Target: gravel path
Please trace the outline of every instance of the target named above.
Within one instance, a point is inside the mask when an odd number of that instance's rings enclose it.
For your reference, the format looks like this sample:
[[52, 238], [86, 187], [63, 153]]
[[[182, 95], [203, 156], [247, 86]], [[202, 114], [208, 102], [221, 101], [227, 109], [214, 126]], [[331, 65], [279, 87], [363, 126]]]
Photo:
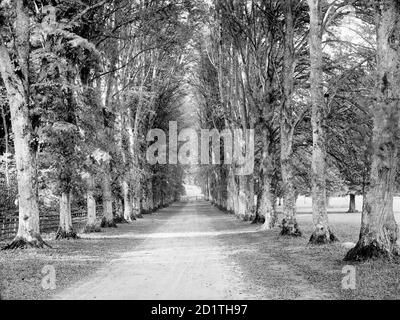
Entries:
[[[134, 240], [131, 248], [105, 266], [95, 272], [88, 278], [81, 280], [52, 298], [59, 299], [174, 299], [276, 299], [275, 289], [254, 284], [244, 275], [241, 267], [231, 256], [242, 250], [252, 250], [248, 247], [232, 246], [229, 240], [239, 235], [259, 233], [257, 226], [237, 221], [233, 216], [223, 213], [205, 201], [194, 203], [176, 203], [169, 210], [146, 216], [140, 223], [155, 224], [147, 229], [147, 233], [135, 233], [136, 222], [132, 223], [124, 234], [94, 234], [86, 237], [107, 239], [118, 237], [144, 239], [138, 245]], [[269, 256], [266, 260], [265, 272], [270, 272], [271, 276], [289, 278], [291, 285], [290, 290], [296, 290], [298, 298], [303, 299], [330, 298], [311, 285], [302, 277], [294, 273], [288, 265], [283, 265]]]

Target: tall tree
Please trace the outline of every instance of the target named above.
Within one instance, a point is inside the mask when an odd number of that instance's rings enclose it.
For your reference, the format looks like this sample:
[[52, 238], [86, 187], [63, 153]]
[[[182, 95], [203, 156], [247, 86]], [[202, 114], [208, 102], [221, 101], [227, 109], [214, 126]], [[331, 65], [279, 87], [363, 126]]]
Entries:
[[[38, 197], [36, 185], [36, 149], [29, 107], [30, 90], [29, 73], [30, 45], [30, 24], [29, 9], [25, 4], [23, 0], [17, 0], [12, 3], [16, 16], [14, 26], [14, 35], [7, 39], [2, 35], [0, 39], [0, 70], [7, 92], [11, 114], [11, 119], [14, 136], [15, 156], [17, 170], [19, 221], [17, 234], [14, 240], [4, 248], [9, 249], [32, 246], [35, 247], [43, 247], [45, 243], [40, 236], [39, 223], [39, 216]], [[15, 48], [15, 52], [10, 51], [13, 46]]]
[[361, 229], [359, 239], [355, 247], [346, 254], [345, 260], [349, 261], [379, 258], [390, 259], [399, 254], [396, 243], [398, 236], [398, 227], [394, 218], [393, 209], [393, 196], [395, 189], [395, 182], [397, 171], [400, 136], [399, 118], [400, 114], [400, 89], [398, 85], [400, 81], [400, 3], [396, 0], [376, 0], [375, 5], [375, 14], [377, 33], [377, 64], [376, 87], [375, 93], [376, 97], [376, 102], [373, 107], [374, 126], [373, 131], [373, 151], [370, 178], [370, 188], [364, 200]]
[[297, 236], [301, 235], [296, 218], [296, 200], [294, 182], [293, 153], [293, 139], [296, 122], [296, 117], [293, 116], [295, 113], [293, 109], [293, 101], [295, 74], [295, 59], [294, 32], [295, 34], [294, 4], [294, 0], [288, 0], [284, 2], [285, 25], [284, 48], [283, 71], [282, 80], [283, 78], [283, 96], [280, 113], [280, 145], [281, 147], [280, 154], [282, 181], [283, 195], [283, 209], [284, 217], [282, 223], [282, 229], [281, 234], [286, 235]]
[[311, 65], [310, 70], [311, 99], [312, 109], [312, 117], [311, 121], [312, 125], [313, 141], [312, 164], [312, 186], [313, 218], [314, 230], [309, 242], [316, 244], [335, 241], [336, 239], [329, 227], [328, 223], [326, 185], [326, 152], [325, 113], [325, 105], [323, 83], [323, 62], [322, 39], [323, 28], [322, 27], [322, 0], [308, 0], [310, 11], [310, 33], [309, 40]]

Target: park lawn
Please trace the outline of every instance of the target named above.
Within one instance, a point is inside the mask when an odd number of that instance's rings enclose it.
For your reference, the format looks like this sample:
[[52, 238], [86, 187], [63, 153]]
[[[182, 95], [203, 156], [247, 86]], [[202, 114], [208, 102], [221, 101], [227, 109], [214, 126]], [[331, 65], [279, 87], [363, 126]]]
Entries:
[[[138, 244], [144, 240], [121, 237], [101, 239], [54, 240], [54, 234], [47, 234], [44, 239], [53, 248], [37, 249], [31, 249], [7, 251], [0, 251], [0, 286], [1, 299], [47, 299], [52, 295], [58, 292], [76, 282], [90, 275], [100, 267], [129, 249]], [[42, 269], [47, 265], [53, 266], [56, 272], [56, 290], [47, 290], [43, 289], [41, 283], [44, 276]], [[118, 225], [117, 229], [103, 229], [102, 236], [115, 235], [123, 235], [130, 226], [124, 225]], [[149, 227], [147, 223], [140, 223], [136, 222], [136, 232], [144, 232]], [[1, 247], [7, 242], [1, 241], [0, 245]]]
[[[272, 258], [283, 265], [288, 265], [295, 274], [301, 277], [317, 289], [328, 294], [331, 299], [400, 299], [400, 264], [375, 261], [360, 263], [343, 262], [343, 258], [348, 250], [339, 243], [330, 245], [312, 246], [307, 244], [312, 231], [312, 215], [298, 215], [298, 221], [304, 236], [299, 238], [281, 237], [278, 230], [268, 231], [263, 234], [259, 233], [248, 235], [239, 235], [235, 242], [253, 249], [249, 251], [239, 251], [233, 255], [235, 259], [245, 270], [244, 277], [259, 286], [272, 285], [281, 287], [280, 294], [275, 298], [280, 299], [297, 299], [296, 293], [285, 290], [284, 275], [276, 276], [274, 280], [270, 278], [273, 273], [268, 273], [268, 257]], [[330, 225], [341, 242], [357, 242], [360, 225], [359, 219], [360, 215], [342, 215], [336, 215], [330, 220]], [[347, 265], [354, 266], [356, 271], [356, 290], [342, 290], [342, 278], [347, 275], [342, 273], [342, 268]]]
[[[260, 287], [274, 288], [274, 299], [295, 299], [299, 296], [291, 287], [290, 279], [286, 279], [284, 274], [268, 272], [271, 257], [278, 265], [288, 266], [292, 272], [317, 289], [334, 299], [400, 299], [400, 265], [382, 262], [372, 262], [351, 264], [356, 267], [356, 290], [342, 290], [342, 268], [349, 264], [342, 261], [347, 250], [339, 244], [320, 246], [308, 246], [307, 242], [312, 230], [311, 215], [299, 214], [298, 221], [304, 236], [300, 238], [283, 238], [279, 236], [279, 229], [265, 232], [236, 233], [220, 236], [219, 240], [232, 249], [230, 255], [239, 266], [245, 281]], [[10, 251], [0, 251], [0, 259], [1, 299], [45, 299], [78, 281], [90, 275], [112, 259], [140, 244], [144, 239], [132, 239], [132, 226], [120, 225], [117, 229], [108, 229], [99, 234], [102, 238], [53, 241], [51, 235], [47, 235], [48, 242], [53, 248]], [[360, 219], [360, 214], [338, 214], [329, 216], [331, 227], [341, 242], [357, 242]], [[55, 266], [56, 274], [56, 291], [42, 289], [41, 282], [43, 277], [42, 270], [45, 265]], [[134, 223], [134, 234], [147, 233], [163, 223], [162, 219], [141, 219]], [[250, 228], [249, 222], [236, 222], [237, 229]]]

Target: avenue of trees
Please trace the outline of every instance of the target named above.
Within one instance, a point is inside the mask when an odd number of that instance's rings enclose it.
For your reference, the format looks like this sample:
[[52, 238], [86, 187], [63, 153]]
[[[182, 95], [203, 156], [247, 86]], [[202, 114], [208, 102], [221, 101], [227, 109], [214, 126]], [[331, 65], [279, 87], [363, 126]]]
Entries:
[[[169, 122], [182, 120], [182, 105], [191, 97], [191, 103], [198, 106], [199, 126], [204, 129], [255, 129], [254, 174], [237, 176], [238, 165], [214, 164], [198, 166], [196, 179], [208, 200], [246, 221], [262, 224], [262, 229], [267, 230], [280, 226], [282, 236], [302, 236], [296, 217], [296, 200], [299, 195], [312, 196], [313, 232], [309, 236], [311, 244], [327, 244], [339, 240], [328, 223], [327, 202], [330, 195], [349, 195], [349, 212], [355, 212], [355, 195], [364, 195], [360, 240], [346, 255], [346, 260], [361, 260], [373, 258], [391, 258], [398, 254], [397, 241], [398, 230], [393, 211], [393, 197], [398, 191], [398, 165], [400, 88], [400, 4], [398, 0], [224, 0], [202, 1], [134, 0], [2, 0], [0, 6], [0, 159], [1, 207], [10, 209], [17, 202], [19, 213], [19, 226], [17, 236], [6, 248], [46, 245], [40, 236], [39, 218], [46, 206], [57, 205], [61, 217], [57, 238], [73, 238], [77, 236], [72, 224], [71, 208], [81, 204], [87, 208], [87, 232], [98, 231], [100, 227], [115, 227], [116, 222], [129, 222], [178, 199], [183, 192], [184, 167], [177, 165], [149, 165], [146, 160], [148, 129], [158, 128], [168, 132]], [[101, 225], [96, 222], [96, 206], [100, 203], [103, 211]], [[277, 199], [282, 199], [282, 216], [277, 213]]]
[[[296, 200], [298, 195], [311, 195], [314, 231], [310, 237], [311, 244], [324, 244], [339, 240], [328, 226], [327, 202], [329, 195], [350, 195], [349, 212], [355, 212], [355, 194], [364, 195], [362, 222], [359, 242], [346, 256], [346, 260], [360, 260], [379, 257], [390, 258], [398, 254], [396, 244], [398, 230], [393, 213], [393, 196], [398, 191], [397, 172], [399, 136], [400, 60], [400, 4], [395, 0], [369, 1], [344, 0], [222, 1], [215, 1], [211, 9], [208, 33], [197, 42], [198, 64], [193, 72], [193, 89], [201, 106], [200, 119], [203, 128], [251, 128], [255, 130], [256, 150], [254, 175], [250, 176], [238, 176], [234, 174], [236, 166], [218, 165], [199, 168], [198, 180], [208, 198], [218, 206], [237, 215], [241, 219], [263, 224], [263, 230], [280, 225], [282, 236], [302, 236], [296, 218]], [[279, 222], [276, 205], [278, 197], [282, 199], [283, 218]]]
[[96, 1], [34, 1], [13, 0], [0, 2], [0, 50], [2, 137], [2, 206], [9, 209], [16, 201], [19, 212], [19, 224], [17, 236], [6, 248], [13, 248], [45, 245], [40, 235], [39, 217], [48, 205], [59, 206], [60, 220], [57, 238], [76, 238], [72, 223], [71, 206], [84, 204], [87, 208], [87, 232], [98, 231], [100, 227], [96, 220], [96, 206], [101, 200], [102, 216], [101, 227], [115, 227], [117, 222], [132, 221], [146, 213], [167, 205], [178, 198], [183, 191], [182, 181], [183, 171], [180, 167], [148, 166], [145, 158], [147, 129], [155, 127], [167, 129], [169, 120], [176, 121], [180, 116], [179, 104], [183, 94], [181, 86], [188, 58], [185, 48], [194, 27], [190, 2], [110, 0]]

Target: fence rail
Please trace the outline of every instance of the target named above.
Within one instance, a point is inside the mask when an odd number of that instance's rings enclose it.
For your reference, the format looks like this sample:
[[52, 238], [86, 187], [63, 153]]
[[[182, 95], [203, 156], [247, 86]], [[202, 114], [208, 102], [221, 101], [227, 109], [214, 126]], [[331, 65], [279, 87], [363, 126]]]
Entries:
[[[0, 216], [0, 240], [12, 238], [16, 235], [18, 228], [18, 222], [19, 220], [18, 215], [10, 215], [8, 216]], [[54, 212], [46, 214], [40, 216], [39, 220], [40, 230], [43, 233], [49, 232], [56, 231], [59, 225], [59, 214]], [[72, 211], [72, 222], [74, 227], [78, 226], [85, 223], [87, 218], [87, 212], [85, 208], [79, 208]], [[101, 206], [97, 206], [97, 216], [101, 215], [102, 210]]]

